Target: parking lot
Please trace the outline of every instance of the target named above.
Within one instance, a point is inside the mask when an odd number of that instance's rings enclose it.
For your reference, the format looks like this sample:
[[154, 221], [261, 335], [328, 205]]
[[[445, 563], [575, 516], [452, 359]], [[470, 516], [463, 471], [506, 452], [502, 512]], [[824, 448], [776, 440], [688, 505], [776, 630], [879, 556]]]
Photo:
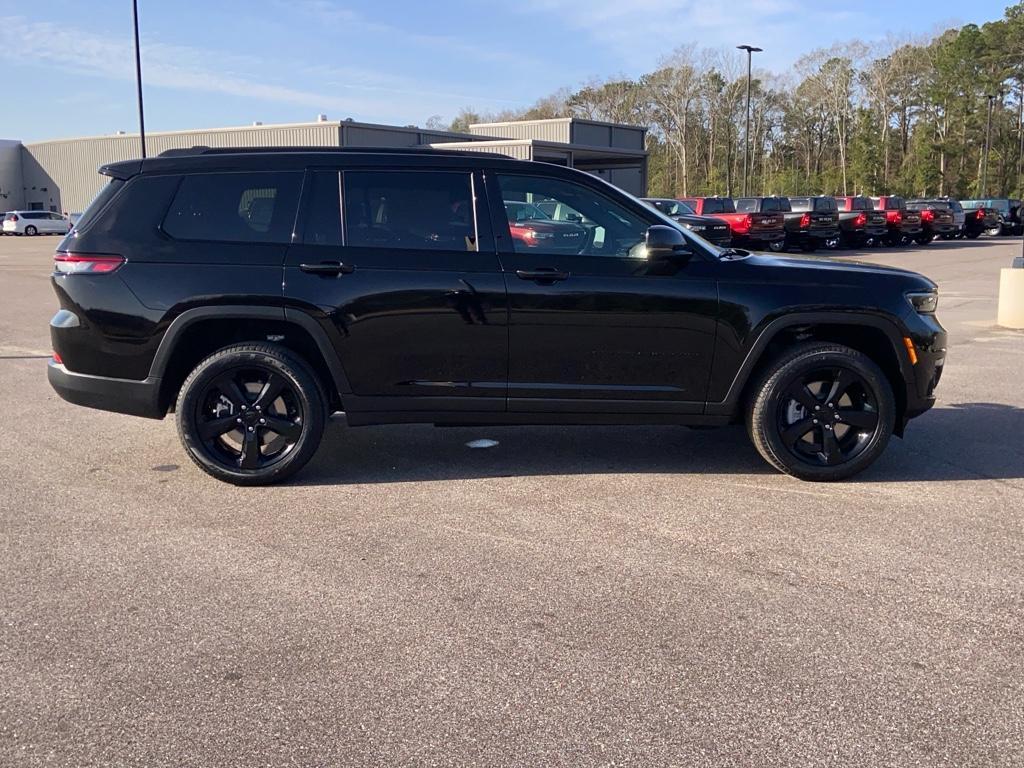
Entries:
[[[0, 687], [0, 765], [681, 765], [1020, 765], [1024, 760], [1024, 436], [1024, 333], [995, 328], [998, 271], [1020, 252], [1020, 239], [986, 239], [840, 255], [915, 269], [940, 283], [940, 316], [952, 339], [937, 407], [910, 426], [875, 466], [851, 483], [814, 486], [777, 474], [761, 461], [741, 428], [703, 431], [676, 427], [498, 428], [348, 427], [336, 418], [317, 456], [292, 485], [251, 490], [220, 484], [195, 468], [180, 448], [172, 420], [150, 421], [69, 406], [52, 393], [45, 379], [49, 320], [57, 304], [47, 279], [56, 238], [0, 238]], [[469, 448], [478, 439], [498, 441], [492, 448]]]

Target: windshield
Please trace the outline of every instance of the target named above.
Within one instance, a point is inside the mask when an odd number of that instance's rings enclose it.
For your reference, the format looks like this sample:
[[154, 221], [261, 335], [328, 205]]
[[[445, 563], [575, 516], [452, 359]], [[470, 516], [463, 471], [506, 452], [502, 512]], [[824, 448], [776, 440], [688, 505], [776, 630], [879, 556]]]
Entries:
[[523, 202], [509, 201], [505, 201], [504, 205], [510, 221], [519, 222], [523, 221], [540, 220], [549, 221], [551, 217], [535, 205]]
[[679, 201], [663, 199], [651, 201], [654, 207], [663, 213], [669, 216], [676, 216], [695, 215], [694, 210], [684, 203]]

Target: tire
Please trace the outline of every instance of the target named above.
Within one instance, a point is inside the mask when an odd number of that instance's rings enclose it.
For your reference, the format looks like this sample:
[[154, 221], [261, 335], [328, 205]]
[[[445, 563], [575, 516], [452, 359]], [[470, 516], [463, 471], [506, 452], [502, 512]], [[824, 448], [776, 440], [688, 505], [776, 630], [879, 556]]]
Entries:
[[814, 245], [809, 243], [801, 244], [800, 247], [801, 251], [807, 253], [814, 253], [818, 247]]
[[919, 245], [924, 246], [929, 244], [934, 240], [934, 235], [929, 235], [923, 234], [914, 237], [914, 241]]
[[780, 239], [780, 240], [771, 241], [768, 245], [769, 250], [774, 253], [778, 253], [782, 252], [786, 249], [786, 245], [784, 240]]
[[[306, 362], [285, 347], [264, 343], [245, 343], [224, 348], [203, 360], [187, 377], [178, 396], [176, 410], [178, 433], [186, 452], [203, 471], [220, 480], [242, 486], [267, 485], [283, 481], [301, 469], [314, 455], [320, 442], [326, 421], [325, 397], [315, 374]], [[279, 425], [280, 432], [274, 430], [272, 425]]]
[[976, 230], [971, 231], [967, 231], [965, 234], [966, 238], [973, 240], [978, 238], [981, 234], [981, 232]]
[[25, 226], [24, 234], [27, 236], [33, 236], [37, 235], [38, 231], [36, 227], [32, 225]]
[[[840, 344], [809, 342], [795, 347], [770, 364], [755, 383], [747, 412], [748, 433], [755, 447], [765, 460], [781, 472], [809, 481], [837, 481], [851, 477], [871, 465], [885, 449], [893, 431], [895, 420], [895, 401], [891, 386], [880, 368], [864, 354]], [[834, 386], [840, 397], [830, 399], [827, 389]]]

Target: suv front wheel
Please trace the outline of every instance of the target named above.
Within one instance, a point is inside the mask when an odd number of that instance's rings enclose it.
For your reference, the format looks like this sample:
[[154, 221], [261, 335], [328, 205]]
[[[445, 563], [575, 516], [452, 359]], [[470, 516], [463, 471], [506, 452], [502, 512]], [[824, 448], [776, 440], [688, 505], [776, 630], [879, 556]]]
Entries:
[[226, 347], [203, 360], [189, 375], [181, 388], [176, 405], [178, 432], [185, 449], [196, 464], [213, 477], [238, 485], [265, 485], [281, 481], [298, 471], [312, 458], [320, 442], [326, 419], [324, 397], [315, 375], [304, 361], [285, 348], [271, 344], [251, 343]]
[[895, 421], [895, 402], [891, 386], [881, 369], [866, 355], [842, 345], [827, 343], [806, 343], [797, 346], [767, 368], [755, 386], [747, 414], [748, 431], [756, 448], [767, 461], [781, 471], [804, 480], [833, 481], [849, 478], [872, 464], [884, 450], [891, 436]]

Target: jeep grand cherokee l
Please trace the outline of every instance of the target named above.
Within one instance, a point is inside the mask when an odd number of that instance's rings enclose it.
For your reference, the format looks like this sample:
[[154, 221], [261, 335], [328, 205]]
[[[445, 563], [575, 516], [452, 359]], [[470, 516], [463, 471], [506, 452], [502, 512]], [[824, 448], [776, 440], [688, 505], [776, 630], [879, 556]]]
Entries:
[[[110, 181], [55, 253], [52, 281], [60, 307], [50, 324], [53, 352], [47, 377], [60, 396], [72, 403], [159, 419], [174, 410], [183, 447], [198, 466], [221, 480], [250, 486], [280, 481], [300, 469], [316, 451], [330, 413], [344, 411], [350, 426], [392, 423], [473, 424], [676, 424], [705, 426], [744, 423], [763, 458], [780, 470], [808, 480], [838, 480], [868, 467], [909, 420], [932, 406], [945, 358], [946, 335], [936, 318], [937, 286], [914, 272], [835, 260], [761, 255], [713, 246], [645, 204], [587, 173], [553, 165], [450, 150], [290, 149], [244, 150], [195, 148], [103, 167]], [[512, 234], [506, 203], [556, 200], [593, 224], [572, 250], [531, 244]]]

